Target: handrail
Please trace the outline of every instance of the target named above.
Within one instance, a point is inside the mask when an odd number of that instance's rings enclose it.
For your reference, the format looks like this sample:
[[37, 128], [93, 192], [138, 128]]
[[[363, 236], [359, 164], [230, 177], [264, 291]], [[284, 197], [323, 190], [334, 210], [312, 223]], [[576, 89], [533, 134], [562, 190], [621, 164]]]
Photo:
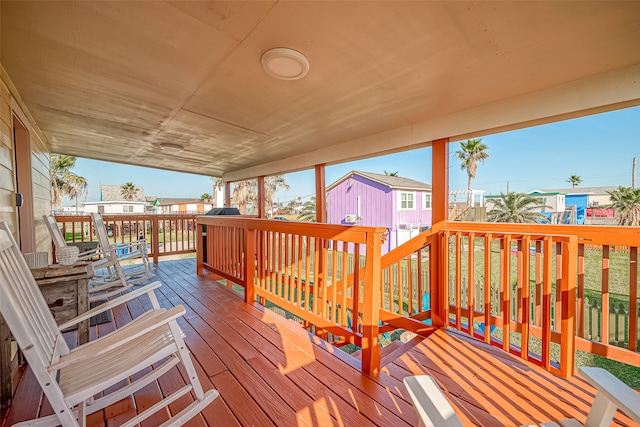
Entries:
[[[147, 241], [153, 261], [157, 264], [159, 256], [172, 255], [195, 252], [196, 237], [195, 214], [104, 214], [103, 218], [106, 226], [112, 232], [110, 237], [114, 244], [138, 241], [141, 232]], [[92, 221], [90, 215], [56, 215], [56, 221], [61, 227], [64, 235], [70, 237], [70, 242], [90, 242], [97, 241], [92, 225]]]
[[362, 371], [375, 374], [380, 367], [379, 328], [379, 292], [375, 291], [380, 280], [380, 252], [385, 228], [364, 227], [280, 221], [235, 217], [211, 217], [201, 216], [196, 218], [197, 228], [204, 230], [197, 249], [197, 272], [202, 275], [205, 269], [243, 287], [245, 300], [252, 303], [258, 301], [261, 305], [275, 304], [298, 318], [316, 335], [338, 344], [352, 343], [362, 348]]
[[[403, 328], [425, 337], [441, 326], [455, 328], [563, 376], [572, 376], [574, 351], [580, 349], [630, 363], [640, 364], [637, 339], [638, 316], [637, 271], [638, 228], [616, 227], [448, 222], [438, 230], [428, 230], [383, 256], [376, 255], [375, 245], [386, 229], [365, 227], [278, 221], [241, 217], [198, 217], [198, 229], [206, 227], [206, 261], [198, 252], [198, 273], [202, 274], [204, 268], [244, 287], [246, 300], [276, 304], [298, 318], [310, 331], [337, 344], [352, 343], [363, 347], [363, 370], [377, 371], [380, 351], [375, 343], [377, 335]], [[628, 317], [623, 336], [618, 323], [609, 322], [609, 282], [608, 269], [610, 245], [628, 247], [629, 280]], [[593, 272], [584, 249], [602, 250], [602, 262], [596, 273], [602, 275], [602, 323], [597, 326], [604, 336], [595, 337], [587, 301], [585, 278]], [[627, 349], [611, 343], [608, 337], [613, 330], [617, 339], [622, 335]], [[551, 357], [552, 343], [558, 344], [561, 350], [558, 358]], [[503, 328], [499, 335], [491, 333], [494, 328]]]

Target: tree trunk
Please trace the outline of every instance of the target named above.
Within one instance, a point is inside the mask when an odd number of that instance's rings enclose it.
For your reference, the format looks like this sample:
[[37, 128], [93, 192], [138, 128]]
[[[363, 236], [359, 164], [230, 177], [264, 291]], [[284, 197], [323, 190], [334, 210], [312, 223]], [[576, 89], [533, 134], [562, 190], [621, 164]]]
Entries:
[[472, 178], [470, 174], [468, 177], [468, 195], [467, 193], [468, 199], [468, 206], [471, 207], [472, 207], [473, 202], [472, 189]]

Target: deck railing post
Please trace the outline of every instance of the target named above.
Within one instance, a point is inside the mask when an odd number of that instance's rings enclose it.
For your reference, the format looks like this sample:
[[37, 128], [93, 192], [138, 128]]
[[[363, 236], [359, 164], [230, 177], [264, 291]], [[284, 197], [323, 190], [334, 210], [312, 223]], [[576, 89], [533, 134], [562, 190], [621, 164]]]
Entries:
[[[376, 375], [380, 368], [380, 348], [378, 340], [379, 331], [381, 282], [381, 254], [382, 234], [378, 232], [367, 232], [366, 255], [366, 261], [364, 273], [364, 286], [363, 321], [362, 325], [363, 329], [362, 340], [362, 371], [367, 374]], [[354, 287], [360, 284], [354, 283]]]
[[252, 303], [256, 302], [255, 294], [255, 290], [256, 254], [256, 229], [246, 228], [244, 234], [246, 239], [244, 243], [245, 250], [244, 259], [244, 269], [245, 291], [245, 302]]
[[562, 280], [561, 284], [562, 288], [561, 293], [561, 339], [560, 372], [563, 377], [568, 378], [574, 376], [575, 342], [576, 320], [576, 293], [577, 271], [577, 259], [578, 241], [577, 236], [570, 236], [568, 242], [562, 243]]
[[155, 216], [151, 221], [151, 233], [153, 241], [152, 242], [152, 249], [153, 261], [157, 266], [159, 254], [159, 227], [158, 220]]
[[207, 229], [207, 225], [200, 225], [196, 220], [194, 228], [194, 234], [196, 245], [196, 269], [197, 275], [203, 275], [204, 249], [204, 235], [207, 231], [202, 231]]

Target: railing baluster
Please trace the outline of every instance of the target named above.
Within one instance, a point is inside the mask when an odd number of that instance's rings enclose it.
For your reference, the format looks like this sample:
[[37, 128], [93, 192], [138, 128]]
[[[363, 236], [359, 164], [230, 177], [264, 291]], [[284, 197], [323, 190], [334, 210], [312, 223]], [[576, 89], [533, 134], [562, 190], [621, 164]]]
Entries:
[[610, 304], [609, 297], [609, 286], [610, 246], [608, 245], [604, 245], [602, 253], [602, 315], [600, 340], [604, 344], [609, 344], [609, 308]]
[[545, 236], [543, 240], [543, 252], [544, 256], [543, 267], [542, 298], [542, 341], [541, 345], [542, 349], [542, 365], [546, 370], [550, 369], [551, 318], [551, 301], [552, 285], [553, 275], [552, 277], [553, 259], [552, 253], [553, 247], [553, 242], [551, 236]]
[[629, 308], [628, 343], [629, 350], [633, 351], [637, 351], [638, 310], [638, 247], [630, 247], [630, 258], [629, 265], [630, 269], [629, 284], [630, 288], [629, 303]]
[[492, 234], [486, 234], [484, 238], [484, 341], [489, 344], [491, 340], [491, 256]]
[[522, 292], [522, 298], [520, 301], [522, 306], [521, 311], [522, 315], [521, 316], [522, 329], [521, 338], [521, 358], [528, 360], [529, 330], [530, 314], [530, 290], [529, 286], [530, 270], [530, 235], [525, 235], [521, 241], [522, 249], [522, 276], [521, 274], [522, 280], [521, 286]]
[[474, 336], [474, 331], [475, 303], [474, 304], [475, 292], [475, 282], [474, 284], [475, 278], [475, 233], [471, 232], [468, 237], [468, 279], [467, 283], [468, 287], [467, 319], [468, 325], [468, 331], [469, 335]]
[[511, 309], [511, 300], [510, 266], [510, 257], [511, 235], [505, 235], [502, 240], [501, 251], [501, 290], [503, 295], [502, 299], [503, 333], [503, 349], [509, 353], [510, 348], [510, 331]]

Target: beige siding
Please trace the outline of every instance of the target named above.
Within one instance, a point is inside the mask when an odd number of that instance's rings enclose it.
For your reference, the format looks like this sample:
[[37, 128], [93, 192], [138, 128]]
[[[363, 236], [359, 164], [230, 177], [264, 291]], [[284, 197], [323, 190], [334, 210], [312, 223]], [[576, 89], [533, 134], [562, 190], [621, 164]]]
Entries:
[[14, 156], [12, 134], [12, 120], [10, 104], [11, 95], [4, 81], [0, 81], [0, 221], [6, 221], [9, 225], [11, 229], [16, 230], [16, 210], [14, 201], [13, 201], [15, 189], [14, 164]]
[[33, 201], [27, 205], [33, 206], [36, 231], [35, 237], [37, 250], [51, 252], [51, 241], [41, 216], [52, 213], [51, 202], [49, 168], [50, 149], [49, 145], [23, 103], [20, 97], [4, 69], [0, 65], [0, 208], [0, 221], [6, 221], [12, 230], [17, 234], [17, 211], [15, 205], [15, 156], [13, 144], [12, 115], [12, 104], [20, 106], [23, 120], [26, 117], [30, 140], [32, 187]]

